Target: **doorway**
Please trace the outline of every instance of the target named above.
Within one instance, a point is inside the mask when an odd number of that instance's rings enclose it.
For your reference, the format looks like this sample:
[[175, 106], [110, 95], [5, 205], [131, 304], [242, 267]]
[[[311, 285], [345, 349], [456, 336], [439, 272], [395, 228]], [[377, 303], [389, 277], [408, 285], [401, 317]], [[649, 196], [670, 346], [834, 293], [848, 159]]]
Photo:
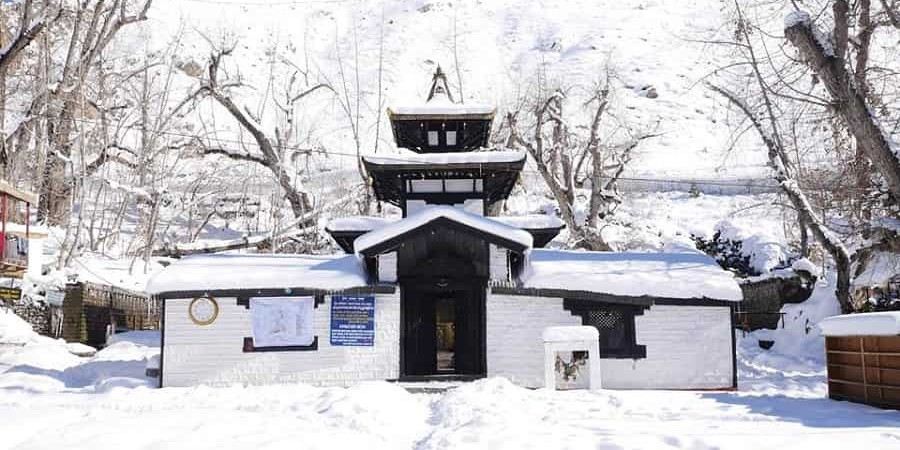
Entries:
[[485, 290], [483, 283], [474, 282], [467, 286], [460, 282], [452, 284], [445, 279], [429, 283], [404, 283], [401, 289], [402, 321], [401, 378], [441, 377], [458, 378], [481, 377], [485, 374], [484, 336], [485, 332], [484, 311]]

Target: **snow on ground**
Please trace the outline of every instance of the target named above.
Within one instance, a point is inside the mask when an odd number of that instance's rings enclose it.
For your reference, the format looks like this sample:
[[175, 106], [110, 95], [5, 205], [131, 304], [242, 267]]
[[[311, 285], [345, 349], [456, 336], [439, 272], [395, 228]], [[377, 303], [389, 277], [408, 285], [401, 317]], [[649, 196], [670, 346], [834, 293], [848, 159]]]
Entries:
[[[438, 394], [414, 394], [388, 382], [367, 382], [348, 388], [320, 388], [302, 384], [155, 389], [154, 380], [144, 377], [145, 360], [156, 353], [154, 333], [117, 335], [116, 342], [88, 359], [69, 354], [61, 341], [37, 336], [16, 316], [0, 310], [0, 449], [90, 448], [221, 448], [512, 449], [795, 449], [896, 448], [900, 443], [900, 412], [827, 399], [821, 342], [816, 332], [805, 334], [806, 316], [817, 320], [833, 313], [832, 287], [822, 284], [808, 303], [789, 306], [785, 329], [739, 336], [739, 392], [633, 391], [556, 391], [522, 389], [501, 378], [484, 379]], [[770, 352], [757, 347], [758, 338], [792, 338], [793, 345], [777, 343]]]

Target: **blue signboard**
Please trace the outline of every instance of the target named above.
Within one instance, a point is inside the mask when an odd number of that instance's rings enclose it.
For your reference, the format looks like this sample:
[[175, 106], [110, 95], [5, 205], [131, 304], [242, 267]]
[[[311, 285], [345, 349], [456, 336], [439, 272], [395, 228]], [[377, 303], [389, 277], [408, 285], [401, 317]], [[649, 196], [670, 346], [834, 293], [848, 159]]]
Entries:
[[330, 340], [331, 346], [373, 346], [375, 333], [375, 296], [343, 296], [337, 295], [332, 297], [331, 306], [331, 319]]

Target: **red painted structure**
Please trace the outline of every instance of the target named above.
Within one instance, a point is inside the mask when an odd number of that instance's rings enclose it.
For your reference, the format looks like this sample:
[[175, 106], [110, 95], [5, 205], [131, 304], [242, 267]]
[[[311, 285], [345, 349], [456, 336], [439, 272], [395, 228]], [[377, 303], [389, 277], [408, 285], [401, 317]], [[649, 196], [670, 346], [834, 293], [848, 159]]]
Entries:
[[[28, 257], [27, 248], [29, 239], [33, 237], [30, 226], [30, 206], [38, 202], [38, 196], [33, 193], [19, 189], [4, 180], [0, 180], [0, 276], [11, 277], [21, 277], [27, 268]], [[10, 230], [10, 210], [24, 202], [24, 231], [21, 226]]]

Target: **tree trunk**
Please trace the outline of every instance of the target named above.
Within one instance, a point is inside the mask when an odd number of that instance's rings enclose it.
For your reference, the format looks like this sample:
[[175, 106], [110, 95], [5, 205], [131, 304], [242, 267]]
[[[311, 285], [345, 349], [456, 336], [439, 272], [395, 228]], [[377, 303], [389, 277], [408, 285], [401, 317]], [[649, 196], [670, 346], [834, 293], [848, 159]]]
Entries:
[[804, 192], [792, 177], [788, 168], [783, 163], [787, 158], [784, 148], [779, 144], [780, 140], [776, 140], [764, 127], [761, 120], [747, 104], [733, 93], [721, 87], [710, 85], [710, 88], [724, 97], [744, 113], [768, 150], [769, 164], [774, 172], [774, 177], [798, 214], [798, 223], [806, 226], [816, 239], [825, 249], [835, 262], [839, 280], [837, 284], [835, 293], [842, 311], [849, 312], [854, 309], [850, 300], [850, 253], [844, 245], [822, 220], [816, 217], [813, 208]]
[[883, 176], [890, 194], [896, 202], [900, 202], [900, 160], [892, 148], [887, 136], [870, 113], [866, 99], [855, 83], [853, 77], [837, 57], [826, 50], [819, 41], [808, 17], [791, 24], [785, 30], [786, 38], [797, 48], [801, 55], [816, 73], [835, 103], [835, 109], [843, 119], [856, 140], [858, 145], [873, 163], [876, 170]]

